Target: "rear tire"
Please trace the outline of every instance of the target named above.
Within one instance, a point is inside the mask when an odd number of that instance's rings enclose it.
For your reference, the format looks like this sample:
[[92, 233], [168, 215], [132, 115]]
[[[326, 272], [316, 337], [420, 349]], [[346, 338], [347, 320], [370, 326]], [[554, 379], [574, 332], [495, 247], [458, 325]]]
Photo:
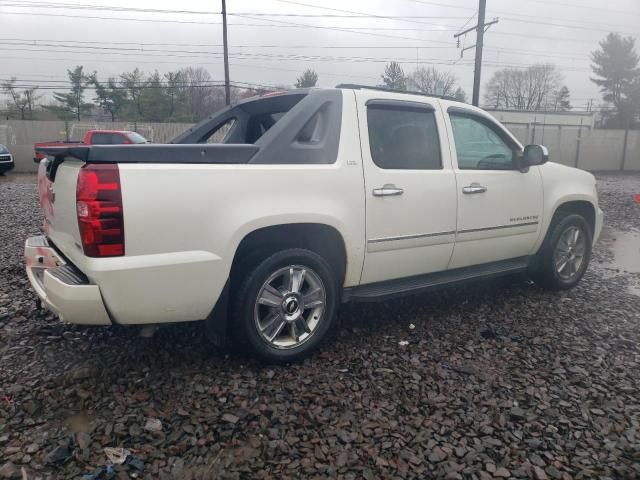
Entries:
[[592, 245], [592, 233], [587, 221], [581, 215], [568, 213], [554, 221], [540, 250], [534, 259], [530, 268], [531, 276], [537, 284], [549, 290], [558, 291], [573, 288], [580, 280], [584, 274], [590, 261]]
[[307, 356], [319, 346], [334, 326], [339, 293], [336, 277], [330, 264], [320, 255], [306, 249], [287, 249], [275, 253], [256, 263], [253, 268], [243, 270], [246, 277], [234, 282], [238, 286], [232, 290], [230, 325], [233, 339], [237, 347], [268, 362], [282, 363], [301, 359]]

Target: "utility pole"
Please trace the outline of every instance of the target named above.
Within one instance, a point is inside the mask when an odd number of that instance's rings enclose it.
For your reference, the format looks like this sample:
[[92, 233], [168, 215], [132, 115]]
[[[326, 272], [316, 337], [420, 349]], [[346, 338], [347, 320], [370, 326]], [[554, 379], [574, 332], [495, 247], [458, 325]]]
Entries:
[[226, 0], [222, 0], [222, 8], [223, 30], [223, 40], [224, 60], [225, 82], [225, 95], [226, 105], [230, 105], [231, 101], [230, 88], [229, 67], [228, 56], [227, 24], [226, 9]]
[[479, 105], [480, 86], [482, 62], [485, 22], [486, 0], [479, 0], [479, 8], [478, 19], [475, 56], [474, 79], [472, 101], [472, 105], [477, 106]]
[[484, 34], [489, 26], [498, 23], [498, 18], [485, 24], [486, 0], [479, 0], [478, 23], [477, 25], [454, 35], [454, 38], [458, 38], [463, 35], [474, 30], [476, 31], [476, 45], [464, 48], [461, 52], [461, 58], [465, 50], [475, 47], [475, 57], [474, 78], [472, 100], [472, 105], [477, 106], [479, 105], [480, 90]]

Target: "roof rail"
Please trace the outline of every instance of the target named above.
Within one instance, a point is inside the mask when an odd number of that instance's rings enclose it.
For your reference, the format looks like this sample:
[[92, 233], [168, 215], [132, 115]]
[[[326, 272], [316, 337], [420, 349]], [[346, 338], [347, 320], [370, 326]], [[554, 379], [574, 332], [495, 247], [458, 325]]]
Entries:
[[353, 89], [360, 90], [365, 89], [388, 92], [409, 94], [442, 99], [452, 101], [460, 101], [450, 96], [444, 96], [432, 94], [428, 94], [423, 92], [416, 91], [402, 90], [397, 90], [385, 87], [377, 86], [372, 86], [356, 84], [344, 84], [342, 83], [335, 86], [335, 88], [342, 89]]

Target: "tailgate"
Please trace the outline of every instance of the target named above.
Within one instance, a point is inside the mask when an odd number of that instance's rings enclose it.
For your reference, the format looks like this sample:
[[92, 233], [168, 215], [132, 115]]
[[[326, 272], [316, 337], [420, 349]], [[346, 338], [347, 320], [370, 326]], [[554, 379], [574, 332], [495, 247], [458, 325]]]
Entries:
[[46, 159], [40, 162], [38, 172], [38, 180], [40, 204], [44, 219], [43, 230], [48, 239], [70, 260], [76, 265], [83, 253], [76, 212], [76, 187], [79, 171], [84, 163], [80, 161], [76, 161], [69, 159], [59, 165], [52, 182], [47, 176], [46, 170], [51, 159]]

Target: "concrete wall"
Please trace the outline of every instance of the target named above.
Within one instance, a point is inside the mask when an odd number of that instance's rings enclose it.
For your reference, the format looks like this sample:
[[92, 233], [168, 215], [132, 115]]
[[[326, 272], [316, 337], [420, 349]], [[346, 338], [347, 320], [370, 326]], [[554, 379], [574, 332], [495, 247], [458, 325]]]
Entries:
[[538, 143], [547, 146], [550, 152], [551, 161], [592, 171], [613, 171], [617, 170], [640, 171], [640, 130], [609, 130], [580, 127], [529, 125], [512, 125], [505, 123], [506, 127], [524, 144]]
[[[624, 156], [624, 170], [640, 171], [640, 131], [606, 130], [562, 125], [514, 124], [505, 121], [505, 125], [524, 144], [537, 143], [546, 145], [550, 151], [551, 160], [563, 164], [593, 171], [604, 170], [622, 170]], [[33, 146], [34, 142], [65, 139], [65, 122], [55, 121], [2, 121], [0, 125], [0, 143], [7, 145], [15, 156], [17, 172], [35, 172], [38, 166], [33, 163]], [[88, 129], [111, 129], [134, 130], [137, 126], [137, 131], [153, 142], [160, 143], [167, 142], [191, 126], [190, 124], [157, 123], [136, 125], [116, 122], [117, 123], [71, 123], [68, 128], [71, 140], [80, 140]]]
[[[67, 135], [64, 121], [11, 121], [1, 120], [0, 125], [0, 144], [6, 145], [14, 156], [16, 164], [15, 172], [33, 172], [37, 171], [37, 165], [33, 162], [34, 152], [33, 147], [34, 143], [59, 140], [65, 140]], [[82, 140], [86, 131], [92, 129], [129, 130], [138, 132], [152, 142], [161, 143], [169, 141], [190, 127], [193, 124], [153, 123], [146, 123], [134, 124], [125, 122], [105, 123], [73, 122], [68, 125], [69, 140]]]

